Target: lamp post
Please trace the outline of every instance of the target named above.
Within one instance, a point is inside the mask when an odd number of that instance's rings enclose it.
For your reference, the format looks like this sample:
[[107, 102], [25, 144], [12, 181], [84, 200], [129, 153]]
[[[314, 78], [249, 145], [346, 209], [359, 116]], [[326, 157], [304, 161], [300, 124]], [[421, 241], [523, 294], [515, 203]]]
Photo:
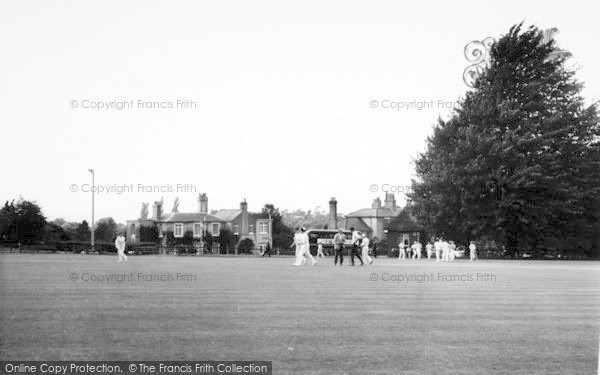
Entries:
[[94, 210], [95, 206], [94, 202], [95, 196], [94, 198], [95, 192], [95, 178], [94, 169], [88, 169], [88, 170], [92, 175], [92, 186], [91, 190], [92, 196], [92, 211], [91, 232], [91, 251], [93, 252], [95, 249], [95, 242], [94, 225], [95, 227]]
[[268, 240], [271, 251], [273, 251], [272, 234], [272, 221], [271, 210], [268, 210], [269, 221], [268, 234]]

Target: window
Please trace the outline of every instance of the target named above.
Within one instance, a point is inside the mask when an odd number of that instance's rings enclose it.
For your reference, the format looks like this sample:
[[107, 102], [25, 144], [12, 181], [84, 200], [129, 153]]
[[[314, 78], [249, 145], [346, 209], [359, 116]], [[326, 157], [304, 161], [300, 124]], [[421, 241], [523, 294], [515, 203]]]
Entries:
[[235, 224], [233, 227], [233, 231], [235, 235], [239, 235], [239, 225]]
[[268, 234], [268, 223], [264, 222], [260, 222], [259, 225], [259, 233], [262, 234]]
[[414, 232], [413, 235], [413, 237], [416, 241], [420, 242], [420, 233], [418, 232]]
[[212, 233], [210, 233], [214, 236], [218, 236], [220, 228], [219, 223], [212, 223]]
[[402, 235], [402, 239], [403, 243], [407, 246], [411, 245], [410, 244], [409, 242], [410, 238], [408, 233], [403, 233]]
[[202, 223], [194, 223], [193, 226], [193, 236], [196, 238], [202, 237]]
[[249, 225], [249, 234], [254, 234], [254, 225]]
[[178, 223], [174, 224], [174, 237], [178, 238], [182, 238], [183, 236], [183, 224], [181, 223]]

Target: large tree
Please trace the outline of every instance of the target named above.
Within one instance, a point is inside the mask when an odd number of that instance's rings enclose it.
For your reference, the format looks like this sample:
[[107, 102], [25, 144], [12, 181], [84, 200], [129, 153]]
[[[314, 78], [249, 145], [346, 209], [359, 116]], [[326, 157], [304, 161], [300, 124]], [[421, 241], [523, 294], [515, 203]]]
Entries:
[[7, 239], [23, 242], [35, 242], [41, 240], [44, 235], [44, 227], [46, 224], [46, 219], [42, 213], [40, 208], [35, 202], [25, 200], [21, 197], [15, 204], [14, 200], [9, 203], [8, 200], [0, 211], [0, 225], [1, 235]]
[[107, 217], [101, 219], [97, 221], [94, 229], [95, 233], [95, 239], [99, 241], [110, 242], [114, 241], [117, 233], [118, 227], [113, 218], [111, 217]]
[[490, 65], [475, 83], [474, 90], [467, 93], [459, 109], [447, 122], [440, 120], [427, 141], [427, 150], [416, 159], [417, 181], [413, 181], [412, 201], [416, 213], [432, 232], [445, 234], [459, 240], [487, 237], [504, 242], [510, 252], [520, 248], [556, 248], [591, 247], [591, 239], [597, 226], [600, 201], [600, 129], [597, 113], [597, 102], [587, 107], [580, 93], [582, 86], [574, 77], [574, 71], [564, 68], [564, 58], [552, 56], [557, 49], [553, 42], [543, 43], [543, 33], [534, 26], [522, 31], [522, 25], [516, 25], [492, 46]]
[[283, 217], [279, 209], [272, 204], [266, 203], [262, 209], [262, 214], [266, 217], [270, 216], [272, 220], [272, 236], [273, 248], [278, 249], [288, 249], [292, 242], [293, 238], [293, 232], [283, 221]]

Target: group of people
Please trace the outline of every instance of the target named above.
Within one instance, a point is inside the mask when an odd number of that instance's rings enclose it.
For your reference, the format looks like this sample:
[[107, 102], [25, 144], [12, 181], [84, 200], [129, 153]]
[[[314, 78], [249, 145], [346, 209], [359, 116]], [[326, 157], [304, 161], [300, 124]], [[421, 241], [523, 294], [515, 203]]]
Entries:
[[[351, 241], [351, 245], [348, 249], [348, 255], [351, 260], [351, 265], [355, 266], [355, 257], [360, 261], [361, 265], [373, 263], [373, 259], [370, 257], [369, 252], [370, 241], [366, 234], [355, 230], [351, 227], [352, 236]], [[300, 227], [296, 229], [292, 246], [295, 247], [295, 259], [294, 266], [299, 266], [306, 265], [309, 258], [311, 261], [311, 266], [317, 265], [317, 261], [310, 252], [309, 235], [304, 227]], [[333, 238], [334, 252], [335, 256], [334, 261], [334, 265], [338, 264], [343, 265], [346, 236], [340, 228]], [[323, 247], [322, 243], [317, 243], [317, 259], [320, 257], [324, 258]]]
[[[356, 257], [360, 262], [362, 267], [365, 263], [372, 264], [374, 260], [370, 257], [369, 253], [370, 241], [366, 234], [355, 230], [353, 227], [349, 229], [352, 232], [351, 245], [348, 249], [350, 260], [351, 258], [351, 265], [354, 266]], [[334, 249], [334, 265], [338, 265], [338, 257], [340, 266], [343, 266], [343, 257], [344, 245], [346, 241], [346, 237], [340, 228], [333, 239]]]
[[[437, 237], [436, 239], [428, 242], [425, 247], [427, 258], [429, 261], [434, 253], [437, 261], [453, 261], [455, 258], [457, 249], [454, 241], [447, 241], [441, 237]], [[415, 241], [411, 246], [407, 246], [404, 242], [400, 242], [399, 247], [399, 260], [410, 259], [421, 259], [422, 255], [422, 243]], [[474, 241], [470, 241], [469, 247], [470, 259], [472, 261], [477, 259], [477, 249]]]
[[317, 262], [310, 252], [309, 236], [304, 227], [297, 227], [294, 236], [294, 241], [292, 246], [295, 246], [295, 259], [294, 266], [301, 266], [307, 264], [307, 256], [311, 261], [311, 266], [317, 265]]

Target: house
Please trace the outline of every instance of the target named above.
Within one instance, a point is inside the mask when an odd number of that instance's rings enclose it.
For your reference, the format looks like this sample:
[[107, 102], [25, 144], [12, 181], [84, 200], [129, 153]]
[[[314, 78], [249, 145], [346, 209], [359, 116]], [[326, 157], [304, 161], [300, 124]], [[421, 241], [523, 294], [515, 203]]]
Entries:
[[342, 228], [348, 230], [352, 228], [366, 234], [371, 239], [376, 238], [380, 240], [390, 239], [395, 241], [400, 239], [407, 244], [424, 240], [425, 231], [423, 226], [417, 223], [416, 219], [409, 214], [407, 210], [403, 210], [397, 205], [394, 193], [387, 192], [383, 204], [379, 197], [373, 200], [370, 208], [364, 208], [346, 215], [344, 221], [338, 223], [337, 219], [337, 202], [334, 197], [329, 201], [330, 209], [329, 228]]
[[[151, 219], [143, 218], [135, 220], [127, 220], [127, 238], [128, 242], [135, 245], [144, 242], [155, 241], [157, 235], [160, 239], [168, 232], [173, 233], [174, 238], [182, 238], [187, 235], [191, 235], [194, 239], [200, 240], [205, 234], [209, 234], [213, 237], [219, 237], [222, 229], [229, 229], [236, 237], [238, 242], [247, 238], [251, 239], [257, 249], [264, 249], [268, 242], [272, 248], [272, 223], [269, 218], [261, 214], [250, 213], [245, 199], [241, 202], [239, 209], [232, 209], [218, 210], [208, 213], [208, 196], [203, 193], [198, 196], [198, 208], [196, 212], [178, 212], [178, 199], [171, 212], [164, 214], [162, 201], [154, 202]], [[213, 243], [218, 247], [218, 242]]]

